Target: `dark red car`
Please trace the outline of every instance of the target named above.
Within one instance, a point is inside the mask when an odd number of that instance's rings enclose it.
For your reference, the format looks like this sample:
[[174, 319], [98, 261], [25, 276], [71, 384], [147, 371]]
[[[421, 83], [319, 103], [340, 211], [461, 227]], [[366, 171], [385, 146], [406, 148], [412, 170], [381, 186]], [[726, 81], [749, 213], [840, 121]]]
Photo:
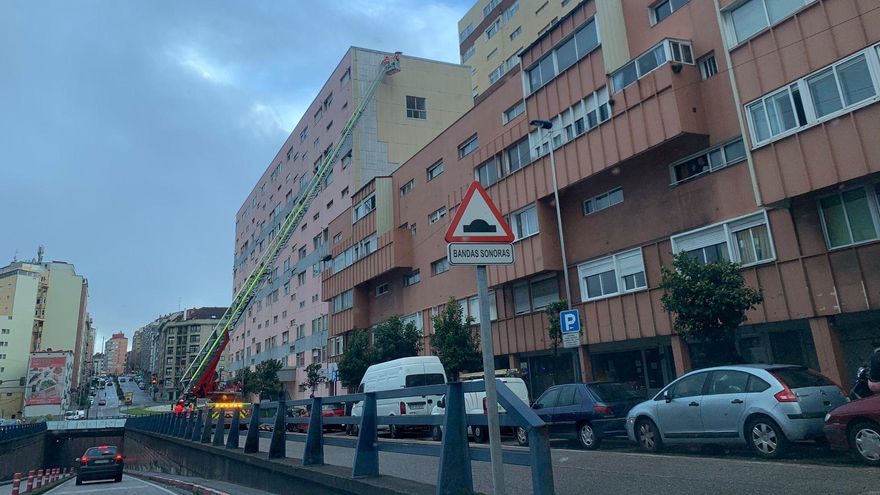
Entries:
[[880, 466], [880, 394], [874, 396], [850, 402], [835, 409], [826, 415], [825, 421], [824, 432], [831, 448], [842, 450], [850, 450], [857, 459], [869, 465]]
[[[343, 403], [322, 403], [322, 418], [335, 417], [340, 417], [345, 416], [345, 408]], [[324, 431], [337, 430], [341, 431], [345, 429], [344, 425], [338, 424], [324, 424], [323, 429]], [[303, 433], [308, 432], [308, 424], [299, 424], [299, 431]], [[306, 410], [302, 415], [302, 417], [309, 417], [310, 413]]]

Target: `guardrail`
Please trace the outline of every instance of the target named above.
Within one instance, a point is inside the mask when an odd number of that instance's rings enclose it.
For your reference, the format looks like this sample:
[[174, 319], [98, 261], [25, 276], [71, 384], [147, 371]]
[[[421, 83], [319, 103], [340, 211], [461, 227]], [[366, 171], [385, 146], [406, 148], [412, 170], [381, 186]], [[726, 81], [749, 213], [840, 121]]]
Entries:
[[47, 430], [67, 430], [90, 429], [113, 428], [121, 428], [125, 426], [127, 418], [116, 418], [110, 419], [105, 418], [101, 419], [82, 419], [76, 420], [50, 421], [46, 422]]
[[0, 426], [0, 442], [6, 441], [44, 431], [47, 429], [47, 424], [44, 422], [16, 425], [12, 425]]
[[[485, 391], [484, 381], [454, 383], [291, 401], [274, 401], [248, 406], [251, 412], [244, 446], [244, 453], [258, 453], [260, 438], [270, 438], [269, 458], [285, 458], [287, 441], [305, 442], [302, 466], [324, 464], [324, 445], [356, 449], [351, 473], [354, 478], [379, 476], [379, 452], [391, 452], [440, 458], [437, 483], [437, 494], [473, 493], [472, 460], [489, 462], [489, 449], [468, 446], [467, 425], [488, 425], [486, 414], [465, 414], [464, 393]], [[500, 405], [507, 411], [500, 418], [500, 425], [524, 429], [528, 436], [529, 449], [504, 450], [502, 458], [505, 464], [529, 466], [531, 470], [533, 493], [554, 494], [548, 426], [501, 381], [496, 381]], [[215, 419], [202, 408], [190, 414], [168, 413], [129, 419], [125, 427], [233, 449], [239, 448], [242, 424], [239, 414], [232, 414], [227, 435], [225, 411], [237, 411], [228, 408]], [[395, 415], [381, 416], [377, 414], [377, 400], [405, 398], [444, 394], [446, 402], [446, 415]], [[377, 428], [381, 425], [444, 425], [442, 444], [434, 445], [379, 441]], [[362, 416], [321, 417], [323, 399], [333, 403], [362, 403]], [[324, 437], [324, 425], [358, 425], [358, 438]], [[287, 410], [298, 406], [312, 406], [309, 417], [291, 417]], [[288, 424], [308, 424], [307, 434], [287, 432]], [[270, 424], [272, 431], [261, 431], [261, 426]], [[274, 415], [265, 416], [264, 412], [274, 410]]]

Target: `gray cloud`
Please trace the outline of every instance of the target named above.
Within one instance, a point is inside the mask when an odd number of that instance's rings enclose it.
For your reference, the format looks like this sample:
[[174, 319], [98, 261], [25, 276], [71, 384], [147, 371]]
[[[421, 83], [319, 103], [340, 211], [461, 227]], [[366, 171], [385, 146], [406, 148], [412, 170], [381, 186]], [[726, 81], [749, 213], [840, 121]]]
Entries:
[[235, 212], [348, 46], [355, 45], [450, 61], [458, 61], [456, 22], [470, 5], [464, 0], [437, 1], [261, 2], [40, 2], [24, 0], [0, 3], [0, 212], [0, 262], [32, 257], [38, 244], [46, 245], [48, 258], [72, 262], [90, 281], [90, 310], [102, 335], [121, 330], [129, 333], [158, 315], [185, 306], [228, 304], [230, 296]]

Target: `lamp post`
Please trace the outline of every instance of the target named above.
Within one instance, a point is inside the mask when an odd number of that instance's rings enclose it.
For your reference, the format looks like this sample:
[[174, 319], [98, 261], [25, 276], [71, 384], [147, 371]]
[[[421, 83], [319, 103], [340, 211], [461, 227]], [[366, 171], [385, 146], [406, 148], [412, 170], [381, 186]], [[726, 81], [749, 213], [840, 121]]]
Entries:
[[530, 125], [537, 127], [542, 130], [542, 135], [546, 130], [546, 134], [549, 138], [549, 150], [552, 176], [555, 207], [558, 233], [563, 267], [564, 280], [567, 308], [571, 310], [572, 304], [567, 259], [561, 216], [557, 176], [554, 152], [552, 127], [553, 125], [551, 121], [543, 120], [531, 120]]

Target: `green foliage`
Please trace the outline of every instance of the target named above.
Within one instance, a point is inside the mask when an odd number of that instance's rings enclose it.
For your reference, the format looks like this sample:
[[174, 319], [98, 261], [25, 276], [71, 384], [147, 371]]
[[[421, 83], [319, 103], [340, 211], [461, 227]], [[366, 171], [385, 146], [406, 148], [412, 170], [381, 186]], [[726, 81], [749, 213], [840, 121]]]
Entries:
[[422, 335], [412, 322], [404, 324], [401, 318], [396, 315], [375, 327], [373, 350], [376, 363], [418, 355], [422, 348]]
[[438, 356], [451, 380], [458, 380], [459, 374], [463, 371], [477, 371], [482, 370], [481, 357], [476, 336], [471, 328], [474, 319], [468, 315], [465, 319], [462, 306], [451, 297], [440, 313], [432, 317], [434, 333], [431, 337], [431, 344], [434, 354]]
[[370, 344], [370, 333], [366, 330], [354, 329], [349, 333], [343, 355], [338, 364], [337, 373], [338, 378], [344, 387], [357, 387], [366, 371], [369, 366], [375, 363], [373, 353]]
[[234, 378], [235, 381], [241, 384], [241, 392], [243, 397], [245, 397], [252, 393], [258, 393], [259, 389], [259, 386], [256, 375], [250, 368], [246, 367], [237, 371]]
[[279, 360], [275, 359], [270, 359], [257, 364], [254, 372], [257, 377], [257, 382], [259, 386], [258, 390], [261, 397], [267, 397], [273, 399], [277, 398], [281, 388], [281, 384], [278, 375], [278, 371], [283, 367], [283, 363]]
[[569, 309], [567, 301], [564, 299], [552, 303], [545, 307], [544, 311], [549, 320], [548, 335], [554, 356], [558, 355], [558, 350], [562, 343], [562, 337], [560, 317], [560, 312]]
[[324, 382], [326, 378], [320, 373], [322, 366], [320, 363], [313, 362], [305, 368], [306, 376], [305, 385], [311, 390], [311, 394], [313, 397], [318, 385]]
[[665, 310], [674, 314], [674, 330], [688, 342], [710, 342], [730, 341], [736, 328], [746, 320], [746, 312], [763, 302], [763, 293], [746, 286], [739, 270], [739, 265], [725, 260], [706, 264], [701, 264], [685, 252], [680, 252], [674, 257], [672, 270], [663, 266], [661, 288], [665, 289], [661, 301]]

